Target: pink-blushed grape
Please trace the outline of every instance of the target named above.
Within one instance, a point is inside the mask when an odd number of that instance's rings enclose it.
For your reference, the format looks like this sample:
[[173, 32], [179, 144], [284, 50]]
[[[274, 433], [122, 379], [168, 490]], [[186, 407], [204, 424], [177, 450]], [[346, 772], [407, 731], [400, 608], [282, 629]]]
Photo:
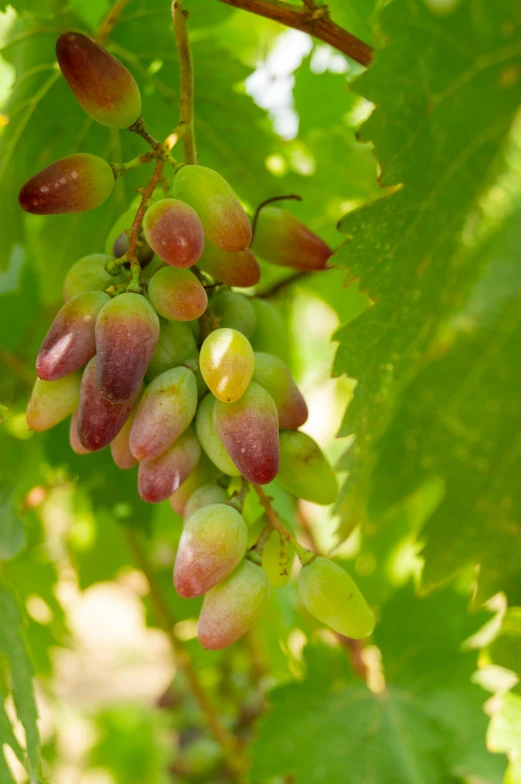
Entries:
[[148, 209], [144, 217], [143, 226], [145, 237], [149, 245], [162, 260], [173, 267], [186, 268], [195, 264], [201, 256], [204, 246], [204, 234], [202, 225], [196, 212], [190, 205], [178, 199], [166, 198], [153, 203]]
[[254, 356], [255, 367], [252, 380], [262, 386], [272, 397], [277, 407], [280, 429], [296, 429], [300, 427], [307, 421], [308, 411], [306, 403], [287, 367], [282, 360], [273, 355], [255, 351]]
[[303, 223], [289, 212], [278, 207], [272, 206], [265, 206], [258, 215], [253, 247], [254, 251], [267, 262], [277, 265], [307, 271], [320, 270], [324, 269], [332, 251], [322, 239], [315, 234]]
[[194, 432], [190, 427], [164, 452], [157, 458], [150, 460], [142, 461], [139, 466], [138, 479], [138, 491], [141, 498], [148, 503], [156, 503], [165, 500], [175, 493], [190, 475], [196, 466], [201, 456], [201, 449]]

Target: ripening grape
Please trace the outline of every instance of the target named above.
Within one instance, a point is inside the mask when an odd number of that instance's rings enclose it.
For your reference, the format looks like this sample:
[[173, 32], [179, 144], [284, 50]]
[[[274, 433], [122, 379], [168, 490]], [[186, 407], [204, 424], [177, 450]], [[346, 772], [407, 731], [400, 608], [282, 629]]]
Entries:
[[78, 153], [60, 159], [33, 176], [21, 189], [18, 197], [20, 205], [26, 212], [39, 215], [70, 213], [89, 211], [101, 205], [111, 194], [114, 184], [114, 172], [108, 163], [100, 157], [84, 153]]
[[254, 352], [255, 367], [252, 380], [259, 384], [270, 393], [277, 407], [280, 429], [296, 429], [302, 426], [307, 420], [308, 412], [306, 403], [285, 364], [277, 357], [268, 353]]
[[251, 227], [249, 219], [231, 187], [221, 175], [208, 168], [190, 164], [180, 169], [175, 176], [173, 187], [174, 195], [195, 209], [203, 225], [205, 237], [216, 246], [231, 253], [245, 250], [251, 243]]
[[177, 490], [189, 476], [197, 464], [201, 454], [201, 449], [194, 432], [191, 426], [164, 452], [155, 459], [143, 461], [139, 464], [138, 481], [138, 491], [141, 498], [146, 502], [155, 503], [165, 500]]
[[258, 216], [253, 247], [255, 251], [261, 258], [270, 263], [281, 266], [304, 270], [320, 270], [324, 269], [328, 260], [332, 254], [331, 250], [321, 238], [316, 235], [303, 223], [290, 213], [278, 207], [268, 206], [262, 209]]
[[372, 633], [375, 623], [373, 614], [357, 585], [348, 573], [335, 563], [323, 557], [316, 557], [310, 564], [303, 566], [299, 574], [299, 591], [303, 604], [314, 617], [338, 633], [354, 639], [363, 639]]
[[270, 583], [263, 569], [246, 558], [229, 577], [210, 590], [205, 596], [198, 624], [198, 635], [200, 643], [207, 649], [214, 650], [226, 647], [250, 630], [266, 609], [270, 593]]
[[122, 283], [129, 275], [122, 272], [115, 276], [108, 273], [105, 268], [106, 263], [112, 258], [108, 255], [99, 253], [86, 256], [75, 262], [68, 271], [63, 284], [63, 298], [66, 301], [79, 294], [91, 291], [103, 291], [110, 286]]
[[279, 444], [278, 419], [276, 405], [267, 391], [253, 381], [238, 401], [228, 404], [216, 401], [214, 411], [214, 422], [219, 436], [239, 471], [249, 481], [256, 484], [265, 484], [270, 482], [276, 477], [279, 467]]
[[203, 377], [209, 388], [218, 400], [229, 403], [238, 400], [247, 388], [253, 374], [254, 366], [254, 357], [253, 350], [248, 340], [242, 333], [232, 329], [222, 328], [214, 331], [205, 339], [200, 351], [200, 366]]
[[204, 246], [204, 231], [198, 216], [194, 209], [186, 203], [177, 199], [165, 198], [154, 203], [150, 206], [145, 214], [143, 222], [144, 234], [149, 245], [162, 260], [175, 267], [184, 268], [189, 267], [196, 263], [201, 256]]
[[95, 324], [97, 316], [101, 309], [110, 299], [108, 295], [99, 291], [90, 291], [78, 295], [68, 300], [58, 313], [41, 346], [36, 361], [36, 371], [39, 378], [44, 380], [51, 381], [61, 378], [83, 367], [96, 353], [95, 330]]
[[286, 541], [282, 541], [280, 534], [277, 530], [272, 530], [269, 539], [265, 544], [262, 554], [262, 567], [266, 573], [272, 587], [278, 588], [282, 587], [288, 583], [290, 578], [291, 570], [295, 554], [292, 545]]
[[288, 330], [278, 310], [265, 299], [256, 298], [252, 298], [251, 303], [256, 315], [256, 320], [255, 329], [251, 341], [254, 351], [262, 352], [274, 355], [286, 362], [289, 355], [288, 334]]
[[214, 421], [214, 408], [217, 400], [210, 392], [202, 400], [197, 410], [195, 426], [198, 439], [202, 447], [210, 459], [220, 471], [230, 476], [239, 476], [240, 473], [227, 451], [217, 432]]
[[137, 409], [137, 404], [133, 409], [128, 418], [119, 432], [111, 442], [110, 447], [112, 458], [117, 467], [123, 470], [129, 469], [136, 465], [138, 461], [131, 452], [129, 444], [129, 440], [133, 422]]
[[123, 293], [108, 302], [102, 309], [97, 318], [95, 331], [96, 335], [98, 386], [103, 396], [111, 402], [121, 402], [131, 398], [141, 383], [158, 343], [160, 326], [157, 315], [148, 301], [141, 294]]
[[172, 321], [166, 321], [161, 318], [159, 341], [150, 362], [147, 374], [147, 379], [151, 380], [170, 368], [180, 365], [189, 360], [197, 359], [199, 353], [193, 331], [188, 323]]
[[97, 356], [90, 360], [82, 375], [78, 417], [78, 434], [81, 444], [90, 451], [97, 451], [108, 445], [118, 434], [127, 420], [140, 393], [140, 386], [131, 398], [121, 403], [111, 403], [102, 396], [97, 385]]
[[217, 503], [202, 507], [188, 518], [184, 526], [176, 557], [174, 571], [174, 585], [179, 595], [185, 598], [195, 597], [206, 593], [218, 583], [229, 575], [240, 563], [246, 552], [248, 535], [246, 524], [241, 514], [229, 504]]
[[203, 507], [213, 504], [225, 504], [229, 499], [228, 494], [224, 488], [217, 484], [212, 483], [203, 485], [195, 490], [186, 504], [183, 515], [186, 521], [197, 511]]
[[146, 389], [138, 405], [130, 437], [130, 448], [133, 455], [139, 460], [150, 460], [159, 456], [186, 430], [194, 418], [198, 401], [196, 380], [193, 372], [185, 367], [178, 367], [166, 371], [154, 379]]
[[287, 430], [280, 433], [280, 467], [278, 477], [279, 483], [289, 492], [300, 498], [322, 505], [327, 505], [335, 502], [338, 492], [338, 481], [335, 473], [329, 462], [316, 442], [304, 432]]
[[208, 483], [216, 481], [221, 475], [216, 466], [209, 459], [205, 453], [201, 453], [201, 457], [195, 468], [192, 472], [179, 488], [169, 499], [173, 510], [179, 515], [183, 516], [185, 512], [187, 503], [196, 489]]
[[56, 54], [60, 69], [79, 103], [88, 115], [98, 122], [111, 128], [119, 129], [128, 128], [138, 120], [141, 110], [141, 99], [138, 87], [134, 79], [127, 69], [107, 51], [90, 38], [78, 32], [67, 32], [59, 36], [56, 45]]
[[205, 289], [198, 279], [190, 270], [171, 267], [158, 269], [150, 279], [148, 289], [148, 296], [157, 313], [167, 319], [181, 321], [192, 321], [197, 319], [206, 311], [208, 299]]
[[71, 448], [74, 453], [78, 455], [82, 455], [89, 454], [89, 450], [84, 447], [79, 439], [77, 421], [78, 423], [78, 411], [75, 411], [72, 415], [70, 423], [69, 432], [69, 443]]
[[53, 427], [77, 410], [80, 394], [81, 375], [74, 373], [57, 380], [47, 381], [36, 378], [26, 412], [26, 418], [29, 429], [33, 431], [44, 431]]
[[259, 282], [261, 274], [259, 265], [250, 249], [233, 253], [229, 253], [219, 248], [211, 242], [206, 241], [203, 253], [198, 263], [199, 268], [211, 275], [216, 280], [230, 286], [245, 288], [254, 286]]
[[250, 339], [253, 333], [256, 319], [255, 312], [251, 304], [250, 298], [238, 293], [231, 291], [222, 291], [211, 298], [211, 308], [221, 328], [228, 328], [237, 330]]

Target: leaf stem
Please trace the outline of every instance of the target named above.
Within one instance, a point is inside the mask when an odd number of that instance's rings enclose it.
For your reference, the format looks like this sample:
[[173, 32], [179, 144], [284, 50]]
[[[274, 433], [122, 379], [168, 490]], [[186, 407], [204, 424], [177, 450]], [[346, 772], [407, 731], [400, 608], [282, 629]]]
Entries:
[[194, 80], [193, 63], [187, 25], [188, 13], [183, 7], [183, 0], [172, 0], [172, 17], [179, 59], [180, 71], [180, 116], [178, 127], [184, 127], [182, 139], [185, 164], [197, 164], [197, 156], [194, 131]]
[[264, 491], [260, 485], [253, 484], [251, 485], [259, 498], [261, 504], [265, 511], [267, 519], [273, 528], [275, 528], [284, 539], [292, 544], [303, 566], [310, 563], [316, 558], [316, 554], [300, 545], [293, 534], [284, 527], [280, 521], [276, 512], [271, 505], [272, 498], [266, 495]]

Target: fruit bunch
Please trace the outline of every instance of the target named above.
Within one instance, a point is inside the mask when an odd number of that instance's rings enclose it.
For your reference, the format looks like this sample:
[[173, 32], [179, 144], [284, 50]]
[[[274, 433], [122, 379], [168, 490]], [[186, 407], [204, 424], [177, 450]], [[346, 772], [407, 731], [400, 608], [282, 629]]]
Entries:
[[[373, 616], [355, 584], [341, 567], [302, 548], [278, 519], [260, 486], [276, 480], [290, 494], [321, 504], [333, 504], [337, 493], [337, 477], [318, 445], [299, 429], [307, 420], [307, 406], [279, 352], [278, 337], [284, 332], [278, 312], [268, 301], [236, 292], [236, 288], [252, 288], [259, 282], [260, 268], [251, 250], [252, 224], [232, 188], [218, 173], [201, 165], [176, 163], [165, 145], [152, 141], [152, 150], [137, 163], [156, 161], [154, 173], [138, 207], [123, 214], [110, 232], [104, 252], [82, 257], [69, 269], [62, 288], [65, 302], [46, 335], [36, 359], [37, 379], [26, 411], [30, 429], [44, 431], [70, 416], [70, 446], [79, 455], [109, 447], [117, 467], [127, 470], [138, 464], [137, 489], [144, 502], [157, 503], [168, 499], [185, 521], [174, 567], [174, 586], [181, 597], [205, 596], [199, 621], [199, 639], [207, 649], [226, 647], [250, 628], [265, 609], [271, 586], [285, 584], [295, 552], [303, 563], [299, 579], [301, 599], [311, 613], [341, 634], [363, 638], [372, 631]], [[112, 128], [127, 128], [149, 139], [142, 120], [139, 90], [130, 73], [96, 42], [78, 33], [65, 33], [57, 41], [59, 67], [81, 105], [92, 118]], [[77, 154], [61, 159], [37, 174], [20, 189], [20, 205], [31, 213], [48, 214], [89, 210], [104, 202], [125, 165], [110, 164], [93, 155]], [[271, 205], [257, 214], [253, 247], [265, 261], [306, 271], [323, 269], [332, 251], [291, 214]], [[253, 487], [267, 513], [248, 526], [242, 513], [245, 496]], [[157, 189], [164, 166], [172, 166], [172, 180], [163, 177]]]

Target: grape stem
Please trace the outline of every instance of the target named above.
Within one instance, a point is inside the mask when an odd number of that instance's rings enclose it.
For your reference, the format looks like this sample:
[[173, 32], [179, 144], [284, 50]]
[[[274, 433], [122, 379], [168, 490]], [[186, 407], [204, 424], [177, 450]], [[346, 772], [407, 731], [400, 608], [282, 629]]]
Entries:
[[164, 158], [157, 158], [155, 166], [152, 175], [147, 185], [141, 192], [141, 201], [137, 211], [129, 233], [129, 246], [126, 256], [126, 260], [130, 262], [132, 276], [130, 282], [127, 287], [127, 290], [135, 293], [141, 293], [141, 287], [139, 282], [141, 271], [141, 267], [136, 255], [139, 240], [138, 238], [142, 223], [148, 204], [149, 200], [153, 194], [155, 188], [162, 176], [163, 170], [165, 163]]
[[187, 26], [188, 12], [184, 9], [182, 0], [172, 0], [172, 17], [179, 59], [180, 73], [180, 116], [177, 128], [183, 127], [182, 140], [185, 164], [197, 164], [197, 156], [194, 129], [194, 76], [192, 55]]
[[113, 170], [115, 179], [129, 171], [130, 171], [144, 164], [149, 163], [154, 159], [154, 152], [148, 152], [139, 155], [135, 158], [125, 163], [111, 163], [109, 164]]
[[144, 121], [142, 117], [139, 117], [138, 120], [129, 127], [128, 130], [140, 136], [151, 146], [153, 150], [157, 152], [161, 150], [162, 146], [161, 142], [155, 139], [149, 134]]
[[303, 566], [309, 564], [316, 558], [316, 554], [300, 545], [293, 534], [284, 527], [280, 521], [276, 512], [271, 505], [272, 498], [267, 496], [260, 485], [251, 484], [258, 497], [261, 504], [265, 511], [267, 519], [272, 527], [278, 531], [282, 538], [291, 543], [295, 550]]
[[249, 483], [241, 475], [241, 485], [240, 489], [227, 503], [232, 506], [238, 511], [242, 513], [246, 496], [249, 489]]

